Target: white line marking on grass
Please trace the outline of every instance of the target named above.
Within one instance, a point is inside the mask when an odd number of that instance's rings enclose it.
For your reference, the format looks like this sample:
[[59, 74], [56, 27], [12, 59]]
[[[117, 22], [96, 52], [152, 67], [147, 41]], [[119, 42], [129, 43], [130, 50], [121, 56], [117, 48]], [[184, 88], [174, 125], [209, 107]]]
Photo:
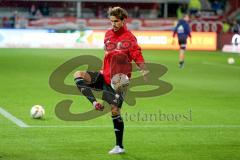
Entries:
[[[240, 128], [240, 125], [126, 125], [126, 128], [178, 128], [182, 129], [193, 128]], [[30, 126], [28, 127], [37, 128], [113, 128], [113, 126], [109, 125], [96, 125], [84, 126], [78, 125], [80, 126], [74, 125], [75, 126], [71, 125], [45, 125], [47, 126], [33, 125], [35, 126]]]
[[109, 125], [110, 126], [106, 125], [88, 125], [90, 126], [84, 125], [85, 126], [78, 125], [80, 126], [74, 125], [32, 125], [28, 127], [35, 128], [113, 128], [113, 126]]
[[208, 65], [218, 66], [226, 68], [229, 68], [240, 69], [240, 67], [228, 64], [224, 64], [216, 63], [212, 62], [204, 61], [201, 63]]
[[25, 123], [8, 112], [2, 108], [0, 106], [0, 114], [4, 116], [4, 117], [8, 119], [14, 123], [18, 126], [23, 128], [30, 127], [30, 126]]

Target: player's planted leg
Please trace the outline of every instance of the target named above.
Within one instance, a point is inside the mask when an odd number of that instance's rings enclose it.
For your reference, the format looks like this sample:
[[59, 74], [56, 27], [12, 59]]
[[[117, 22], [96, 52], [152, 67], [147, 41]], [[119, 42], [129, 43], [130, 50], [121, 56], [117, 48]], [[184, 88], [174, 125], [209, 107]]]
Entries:
[[110, 152], [109, 150], [109, 154], [120, 154], [125, 152], [123, 145], [123, 137], [124, 127], [124, 123], [122, 118], [120, 114], [120, 108], [119, 108], [116, 106], [112, 105], [112, 117], [114, 128], [116, 140], [116, 145]]
[[184, 54], [185, 50], [184, 49], [180, 49], [179, 58], [179, 68], [183, 68], [184, 67], [184, 63], [185, 55]]

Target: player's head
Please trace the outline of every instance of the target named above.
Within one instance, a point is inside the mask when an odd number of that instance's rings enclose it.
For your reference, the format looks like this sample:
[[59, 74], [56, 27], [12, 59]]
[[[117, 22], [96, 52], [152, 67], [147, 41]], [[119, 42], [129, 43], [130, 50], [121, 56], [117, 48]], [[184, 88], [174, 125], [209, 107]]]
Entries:
[[112, 7], [114, 8], [110, 8], [108, 12], [108, 16], [110, 20], [114, 31], [118, 31], [124, 24], [125, 23], [125, 19], [127, 19], [128, 15], [127, 11], [124, 9], [120, 7]]
[[184, 14], [184, 15], [183, 19], [188, 22], [190, 19], [189, 15], [188, 14]]

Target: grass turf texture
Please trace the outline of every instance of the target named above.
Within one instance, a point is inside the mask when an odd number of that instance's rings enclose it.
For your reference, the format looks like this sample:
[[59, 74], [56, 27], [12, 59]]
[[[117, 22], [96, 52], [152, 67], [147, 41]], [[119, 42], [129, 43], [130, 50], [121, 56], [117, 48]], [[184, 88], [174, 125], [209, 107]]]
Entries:
[[[236, 160], [240, 158], [240, 111], [239, 107], [240, 101], [240, 60], [237, 54], [224, 54], [217, 52], [186, 52], [186, 65], [184, 69], [178, 69], [178, 51], [143, 51], [146, 61], [163, 64], [167, 67], [169, 71], [160, 79], [171, 83], [174, 88], [171, 92], [163, 96], [148, 98], [138, 98], [135, 106], [123, 105], [122, 114], [125, 121], [125, 129], [124, 142], [127, 153], [123, 155], [108, 155], [107, 153], [114, 145], [115, 140], [110, 113], [101, 117], [86, 122], [68, 122], [58, 119], [54, 112], [55, 105], [61, 100], [70, 99], [75, 100], [70, 110], [74, 113], [80, 113], [89, 110], [92, 106], [82, 97], [71, 95], [66, 95], [56, 92], [50, 88], [48, 82], [50, 74], [60, 65], [71, 58], [81, 55], [93, 55], [102, 58], [103, 54], [102, 50], [73, 50], [43, 49], [0, 49], [0, 106], [30, 126], [42, 126], [40, 127], [20, 128], [0, 114], [0, 160], [15, 160], [36, 159], [41, 160], [78, 159], [120, 159], [135, 160], [146, 159], [150, 160], [161, 159], [177, 160], [182, 159], [227, 159]], [[44, 120], [32, 120], [29, 114], [31, 106], [38, 103], [45, 107], [46, 115]], [[156, 120], [151, 118], [150, 114], [170, 115], [170, 120], [163, 117]], [[236, 62], [233, 66], [226, 63], [230, 56], [235, 58]], [[73, 84], [72, 73], [66, 78], [66, 83]], [[171, 119], [172, 115], [181, 115], [180, 119]]]

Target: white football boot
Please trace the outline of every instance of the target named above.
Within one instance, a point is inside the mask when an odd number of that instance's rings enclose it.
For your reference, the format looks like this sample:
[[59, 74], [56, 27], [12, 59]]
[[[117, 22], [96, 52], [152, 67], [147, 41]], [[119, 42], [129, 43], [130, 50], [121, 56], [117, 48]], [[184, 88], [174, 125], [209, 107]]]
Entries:
[[121, 148], [120, 146], [116, 145], [113, 149], [109, 151], [109, 154], [121, 154], [125, 153], [125, 149]]

